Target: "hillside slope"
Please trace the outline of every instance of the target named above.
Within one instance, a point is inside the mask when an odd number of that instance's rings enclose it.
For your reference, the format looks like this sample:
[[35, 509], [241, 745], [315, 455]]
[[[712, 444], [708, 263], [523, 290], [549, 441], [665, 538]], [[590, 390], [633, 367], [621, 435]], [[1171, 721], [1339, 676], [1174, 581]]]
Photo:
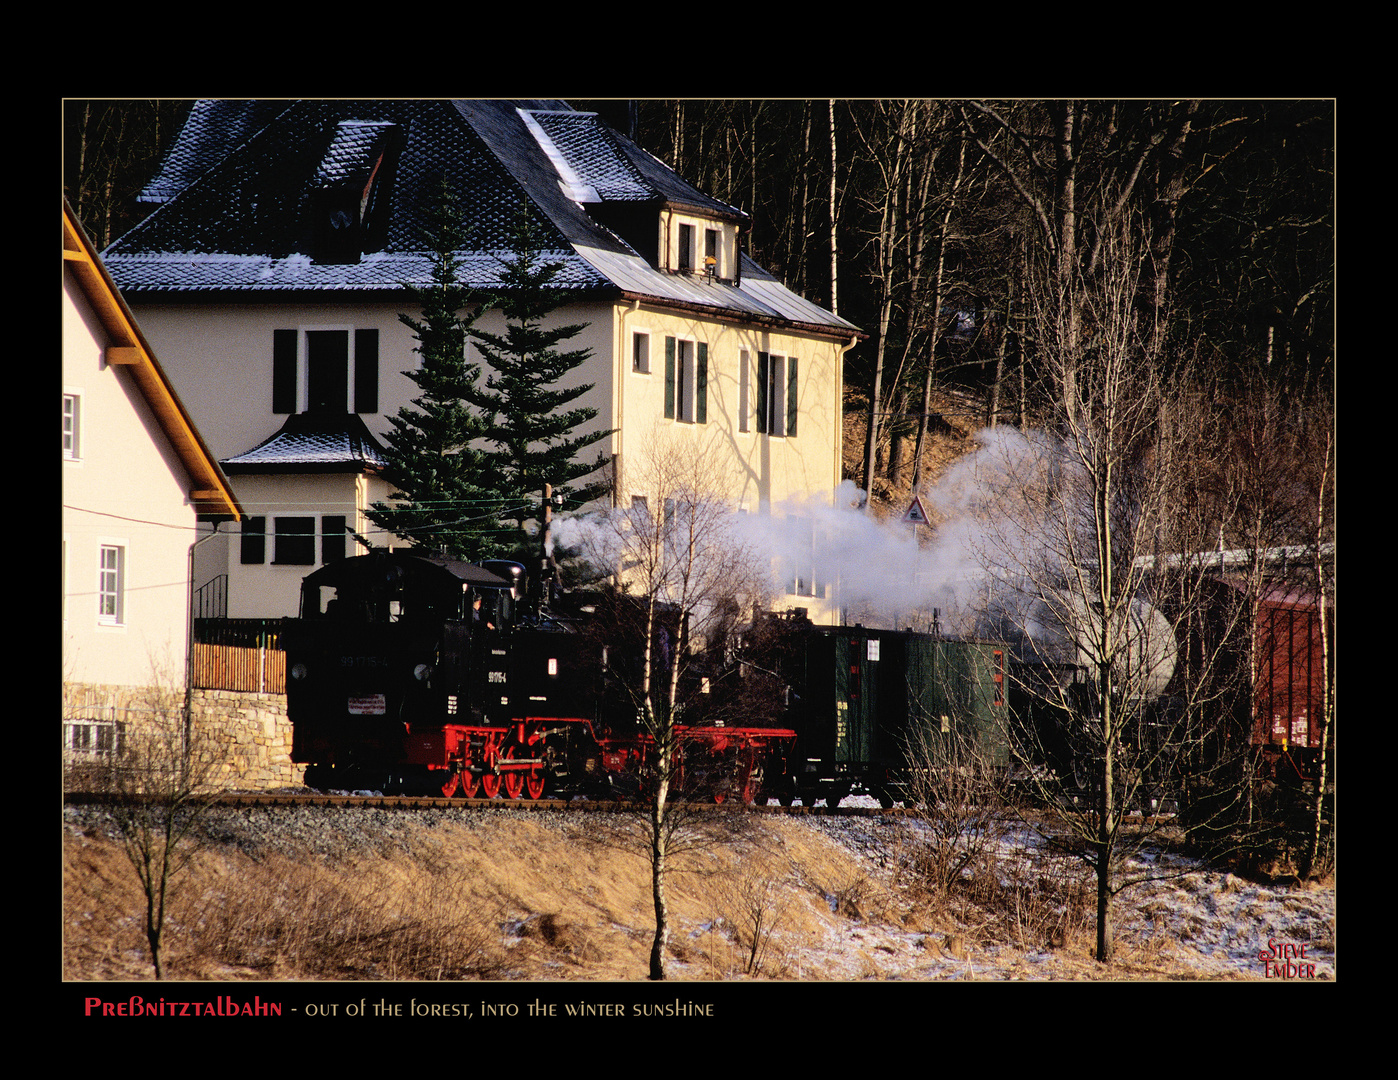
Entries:
[[[1334, 978], [1334, 887], [1287, 890], [1180, 864], [1179, 876], [1132, 894], [1118, 905], [1120, 962], [1106, 970], [1093, 963], [1088, 881], [1079, 867], [1049, 855], [1024, 830], [1007, 830], [997, 852], [976, 861], [950, 895], [936, 895], [918, 868], [926, 854], [914, 823], [879, 819], [777, 818], [740, 813], [710, 814], [709, 843], [695, 847], [669, 881], [673, 914], [669, 975], [677, 980], [1226, 979], [1263, 977], [1257, 953], [1272, 939], [1308, 942], [1322, 977]], [[384, 811], [259, 809], [217, 812], [206, 823], [202, 847], [170, 914], [166, 957], [173, 978], [216, 980], [421, 980], [448, 979], [630, 981], [644, 979], [653, 927], [647, 864], [636, 845], [634, 816], [448, 810], [409, 814]], [[64, 827], [63, 977], [78, 980], [146, 980], [151, 972], [137, 915], [142, 907], [130, 868], [99, 811], [68, 808]]]

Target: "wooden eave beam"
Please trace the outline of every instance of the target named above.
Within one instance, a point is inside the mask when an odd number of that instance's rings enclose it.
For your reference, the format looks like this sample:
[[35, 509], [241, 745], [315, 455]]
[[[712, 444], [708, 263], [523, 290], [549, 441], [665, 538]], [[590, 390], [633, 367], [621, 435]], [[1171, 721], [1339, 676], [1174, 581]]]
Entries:
[[77, 278], [110, 340], [104, 351], [106, 362], [129, 370], [166, 435], [189, 472], [192, 486], [187, 496], [200, 512], [241, 519], [242, 511], [216, 463], [154, 357], [119, 292], [70, 214], [65, 200], [63, 220], [63, 260]]

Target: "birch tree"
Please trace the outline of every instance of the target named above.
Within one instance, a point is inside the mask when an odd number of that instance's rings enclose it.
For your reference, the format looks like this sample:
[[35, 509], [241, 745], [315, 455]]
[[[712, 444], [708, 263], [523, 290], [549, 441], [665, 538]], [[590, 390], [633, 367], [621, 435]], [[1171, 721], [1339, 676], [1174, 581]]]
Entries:
[[713, 467], [716, 456], [672, 447], [627, 467], [627, 484], [635, 499], [630, 506], [570, 526], [559, 523], [560, 536], [580, 547], [591, 561], [615, 573], [621, 609], [631, 613], [632, 624], [618, 636], [639, 643], [640, 661], [630, 673], [616, 672], [635, 710], [640, 728], [654, 745], [642, 786], [647, 804], [647, 852], [650, 863], [655, 926], [648, 977], [664, 980], [669, 930], [667, 883], [676, 854], [704, 841], [683, 800], [698, 793], [684, 788], [687, 775], [693, 780], [694, 762], [686, 757], [684, 729], [692, 700], [687, 673], [736, 610], [751, 612], [768, 600], [770, 576], [741, 534], [733, 508], [718, 495], [720, 480]]
[[1217, 684], [1223, 646], [1194, 658], [1187, 685], [1175, 676], [1186, 620], [1203, 604], [1208, 568], [1203, 562], [1168, 558], [1179, 541], [1178, 518], [1194, 468], [1191, 458], [1199, 441], [1209, 442], [1206, 415], [1179, 358], [1166, 355], [1148, 314], [1137, 303], [1150, 254], [1138, 220], [1127, 218], [1102, 241], [1101, 265], [1089, 281], [1075, 271], [1071, 299], [1061, 296], [1053, 261], [1042, 262], [1034, 313], [1044, 389], [1052, 404], [1054, 424], [1038, 437], [1005, 444], [1017, 447], [992, 486], [999, 497], [986, 519], [997, 523], [984, 555], [1000, 586], [993, 606], [995, 635], [1019, 644], [1016, 695], [1027, 718], [1017, 726], [1017, 753], [1062, 833], [1055, 839], [1089, 865], [1096, 879], [1097, 959], [1105, 965], [1113, 957], [1113, 898], [1137, 880], [1127, 864], [1149, 830], [1131, 821], [1132, 811], [1146, 810], [1187, 747], [1185, 719]]

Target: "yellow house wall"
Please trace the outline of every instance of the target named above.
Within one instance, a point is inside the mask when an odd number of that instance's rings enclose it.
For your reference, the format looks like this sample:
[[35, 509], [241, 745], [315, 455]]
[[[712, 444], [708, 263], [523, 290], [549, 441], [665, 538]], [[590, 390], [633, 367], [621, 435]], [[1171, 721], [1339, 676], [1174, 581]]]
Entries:
[[[639, 307], [618, 306], [616, 310], [615, 445], [617, 456], [618, 500], [629, 502], [628, 469], [646, 456], [671, 450], [715, 456], [725, 480], [721, 494], [740, 508], [755, 512], [781, 511], [787, 501], [831, 494], [840, 481], [840, 404], [841, 346], [827, 340], [773, 332]], [[665, 418], [665, 338], [670, 336], [708, 343], [707, 423]], [[792, 437], [758, 433], [754, 415], [757, 352], [798, 358], [797, 431]], [[633, 370], [631, 343], [637, 331], [650, 334], [650, 371], [642, 374]], [[746, 420], [740, 413], [741, 365], [749, 364], [749, 397]]]
[[[641, 304], [605, 303], [574, 304], [554, 315], [557, 322], [588, 324], [564, 349], [592, 349], [588, 363], [570, 376], [571, 382], [594, 384], [579, 403], [598, 409], [592, 430], [614, 429], [611, 435], [584, 452], [589, 458], [602, 451], [614, 457], [618, 504], [630, 504], [629, 474], [651, 454], [674, 451], [713, 456], [722, 488], [718, 494], [750, 513], [786, 514], [788, 500], [829, 497], [841, 480], [841, 386], [844, 342], [738, 324]], [[410, 330], [397, 319], [404, 304], [345, 305], [311, 304], [302, 306], [218, 305], [205, 307], [141, 306], [135, 310], [145, 333], [216, 459], [242, 454], [274, 434], [286, 417], [271, 412], [273, 331], [285, 328], [379, 329], [379, 412], [360, 416], [380, 439], [391, 429], [387, 418], [408, 405], [418, 388], [402, 373], [419, 363]], [[268, 517], [267, 563], [260, 567], [242, 566], [237, 535], [205, 545], [195, 578], [201, 583], [220, 570], [217, 561], [223, 558], [229, 578], [229, 616], [268, 617], [295, 614], [299, 580], [317, 565], [289, 567], [273, 565], [272, 516], [344, 514], [360, 521], [359, 531], [379, 543], [394, 541], [374, 532], [362, 515], [364, 507], [390, 493], [380, 480], [339, 476], [231, 476], [231, 484], [247, 515]], [[664, 418], [666, 335], [708, 343], [707, 423], [689, 423]], [[759, 433], [753, 417], [758, 351], [799, 358], [797, 434], [785, 437]], [[638, 330], [650, 333], [650, 373], [632, 371], [632, 333]], [[744, 352], [751, 372], [746, 424], [739, 409], [740, 368]], [[490, 312], [479, 322], [480, 328], [500, 331], [505, 321], [499, 312]], [[820, 608], [809, 597], [790, 602]], [[473, 345], [468, 358], [481, 360]]]
[[[620, 304], [615, 309], [614, 443], [617, 505], [628, 505], [636, 495], [651, 498], [640, 479], [650, 474], [646, 459], [678, 453], [706, 459], [722, 487], [717, 493], [739, 510], [781, 518], [800, 514], [803, 502], [830, 499], [841, 480], [841, 387], [844, 344], [810, 335], [782, 333], [662, 310]], [[707, 423], [665, 418], [665, 337], [707, 342]], [[785, 437], [758, 432], [755, 414], [758, 352], [798, 358], [797, 433]], [[813, 620], [826, 623], [837, 621], [833, 590], [824, 597], [788, 594], [778, 589], [777, 606], [806, 608]], [[649, 333], [649, 372], [635, 372], [632, 343], [635, 332]], [[743, 364], [749, 366], [747, 399], [744, 404], [740, 390]]]

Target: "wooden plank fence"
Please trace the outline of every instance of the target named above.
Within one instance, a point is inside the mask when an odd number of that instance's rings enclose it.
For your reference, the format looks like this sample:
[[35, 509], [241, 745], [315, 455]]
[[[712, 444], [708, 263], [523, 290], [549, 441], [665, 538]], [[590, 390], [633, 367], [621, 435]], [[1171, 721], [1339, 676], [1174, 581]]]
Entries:
[[253, 648], [195, 643], [193, 657], [193, 684], [194, 688], [227, 690], [254, 693], [284, 694], [286, 685], [286, 659], [284, 651], [267, 648]]
[[285, 694], [286, 674], [285, 654], [280, 648], [280, 620], [249, 620], [197, 619], [192, 659], [192, 684], [194, 688], [256, 693]]

